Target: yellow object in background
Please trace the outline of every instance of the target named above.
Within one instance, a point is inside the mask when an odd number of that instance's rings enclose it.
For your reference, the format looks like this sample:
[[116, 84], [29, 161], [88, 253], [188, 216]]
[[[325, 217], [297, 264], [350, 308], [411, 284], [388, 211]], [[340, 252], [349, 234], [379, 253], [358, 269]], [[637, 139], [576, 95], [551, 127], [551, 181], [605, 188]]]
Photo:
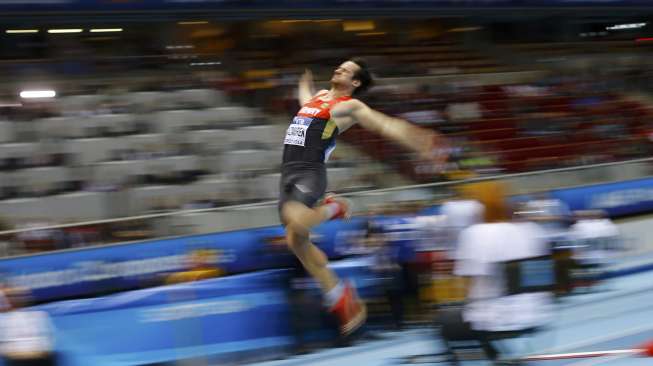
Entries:
[[165, 281], [167, 285], [196, 281], [212, 278], [219, 277], [223, 275], [223, 270], [216, 268], [211, 269], [193, 270], [175, 273], [168, 276]]
[[440, 275], [432, 278], [428, 286], [423, 287], [421, 293], [421, 299], [425, 302], [439, 305], [444, 304], [455, 303], [464, 301], [466, 292], [464, 279], [460, 277], [448, 275]]
[[203, 280], [223, 276], [226, 272], [216, 265], [219, 261], [220, 254], [219, 251], [211, 249], [201, 249], [199, 250], [195, 250], [188, 254], [187, 263], [187, 270], [171, 274], [165, 278], [165, 284], [168, 285]]

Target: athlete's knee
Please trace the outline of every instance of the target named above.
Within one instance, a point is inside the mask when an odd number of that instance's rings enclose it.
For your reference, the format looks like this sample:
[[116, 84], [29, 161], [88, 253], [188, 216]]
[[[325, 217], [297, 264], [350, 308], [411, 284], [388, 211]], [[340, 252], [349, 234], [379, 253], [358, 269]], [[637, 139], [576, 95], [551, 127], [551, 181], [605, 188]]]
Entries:
[[281, 221], [285, 224], [287, 229], [292, 232], [296, 235], [308, 236], [310, 228], [302, 220], [302, 213], [308, 208], [300, 202], [293, 201], [285, 202], [281, 209]]
[[291, 227], [286, 227], [286, 241], [288, 246], [293, 252], [297, 249], [299, 249], [307, 245], [309, 241], [309, 235], [298, 232]]

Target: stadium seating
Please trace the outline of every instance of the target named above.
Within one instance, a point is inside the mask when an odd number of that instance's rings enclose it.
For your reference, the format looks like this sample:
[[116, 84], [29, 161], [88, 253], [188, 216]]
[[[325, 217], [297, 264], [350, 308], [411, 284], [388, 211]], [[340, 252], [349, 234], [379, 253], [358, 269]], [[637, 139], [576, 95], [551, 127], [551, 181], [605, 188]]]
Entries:
[[0, 143], [5, 143], [9, 142], [14, 141], [13, 124], [13, 123], [5, 121], [0, 121]]
[[[651, 145], [645, 138], [646, 122], [653, 115], [646, 105], [625, 98], [615, 93], [594, 93], [591, 98], [579, 91], [570, 95], [555, 94], [555, 84], [548, 88], [513, 85], [492, 85], [463, 92], [465, 101], [476, 101], [482, 108], [482, 117], [470, 120], [448, 121], [446, 128], [434, 127], [445, 133], [449, 130], [453, 131], [446, 135], [453, 141], [464, 142], [467, 148], [473, 150], [472, 156], [497, 158], [500, 170], [515, 172], [572, 164], [581, 155], [598, 155], [601, 162], [633, 157], [633, 153], [623, 147]], [[360, 146], [377, 159], [396, 163], [399, 170], [418, 180], [431, 180], [433, 175], [418, 174], [417, 162], [398, 158], [399, 151], [396, 146], [370, 132], [355, 128], [353, 134], [343, 136], [349, 141]], [[446, 97], [437, 94], [421, 97], [436, 100]], [[391, 102], [393, 95], [384, 95]]]
[[[149, 210], [153, 200], [179, 195], [178, 204], [183, 204], [191, 186], [197, 188], [198, 199], [207, 199], [225, 190], [225, 177], [237, 177], [243, 182], [240, 197], [244, 199], [273, 199], [278, 193], [276, 170], [281, 159], [281, 149], [285, 125], [268, 124], [259, 110], [228, 102], [228, 96], [221, 90], [197, 88], [171, 91], [139, 91], [116, 95], [88, 94], [63, 97], [57, 100], [61, 115], [25, 121], [0, 121], [0, 173], [9, 172], [3, 176], [0, 196], [5, 199], [49, 195], [78, 190], [118, 190], [126, 188], [135, 203], [131, 213]], [[642, 142], [649, 131], [646, 125], [651, 113], [646, 106], [613, 93], [598, 94], [589, 99], [581, 94], [556, 94], [554, 84], [549, 90], [521, 85], [499, 84], [462, 90], [444, 99], [464, 103], [477, 103], [480, 117], [448, 120], [430, 126], [449, 134], [450, 139], [463, 143], [471, 157], [493, 157], [503, 171], [514, 172], [573, 164], [579, 155], [594, 149], [603, 153], [602, 160], [633, 156], [620, 151], [619, 141]], [[392, 56], [396, 60], [408, 61], [426, 69], [457, 67], [459, 72], [476, 72], [482, 67], [499, 67], [452, 42], [415, 46], [389, 45], [367, 49], [370, 55]], [[383, 162], [396, 165], [398, 170], [417, 180], [432, 180], [432, 173], [425, 173], [404, 149], [368, 131], [355, 127], [342, 137]], [[329, 190], [345, 190], [359, 173], [355, 167], [330, 167], [329, 174]], [[410, 110], [412, 100], [443, 100], [442, 94], [419, 92], [393, 105]], [[623, 116], [623, 136], [605, 136], [613, 116]], [[390, 104], [387, 113], [393, 114], [392, 94], [378, 98]], [[416, 110], [434, 107], [421, 103]], [[100, 209], [95, 215], [110, 214]], [[575, 128], [566, 130], [566, 123]]]

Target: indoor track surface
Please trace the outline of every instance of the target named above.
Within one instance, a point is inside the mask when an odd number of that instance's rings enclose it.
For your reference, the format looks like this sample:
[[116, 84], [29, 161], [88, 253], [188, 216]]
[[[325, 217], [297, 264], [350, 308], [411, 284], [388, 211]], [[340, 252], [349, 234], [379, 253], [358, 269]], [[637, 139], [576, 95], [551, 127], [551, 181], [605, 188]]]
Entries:
[[[535, 354], [563, 353], [635, 348], [646, 341], [653, 340], [653, 270], [610, 278], [590, 292], [573, 295], [563, 299], [557, 305], [556, 320], [549, 326], [533, 336], [515, 340], [498, 342], [502, 349], [510, 349], [512, 356]], [[422, 358], [420, 363], [407, 363], [406, 358], [415, 355], [433, 353], [443, 350], [436, 331], [427, 329], [414, 329], [400, 332], [379, 333], [376, 340], [363, 340], [349, 347], [327, 349], [296, 357], [254, 364], [256, 366], [339, 366], [446, 365]], [[593, 365], [614, 366], [628, 366], [653, 365], [653, 358], [627, 356], [621, 355], [606, 357], [527, 362], [522, 365], [543, 366], [589, 366]], [[492, 365], [486, 361], [464, 361], [462, 365], [477, 366]], [[627, 269], [627, 263], [623, 262], [616, 266], [618, 270]], [[641, 266], [642, 256], [636, 258]]]

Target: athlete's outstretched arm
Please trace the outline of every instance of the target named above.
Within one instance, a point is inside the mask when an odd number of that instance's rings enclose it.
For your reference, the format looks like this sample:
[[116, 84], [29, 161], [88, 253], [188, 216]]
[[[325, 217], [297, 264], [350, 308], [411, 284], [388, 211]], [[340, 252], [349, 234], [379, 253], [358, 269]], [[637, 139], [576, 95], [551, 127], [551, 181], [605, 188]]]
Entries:
[[313, 78], [311, 70], [306, 69], [304, 73], [301, 77], [298, 84], [298, 100], [301, 107], [306, 103], [312, 98], [315, 93]]
[[343, 110], [338, 112], [349, 115], [364, 128], [375, 132], [402, 145], [407, 148], [420, 154], [421, 158], [440, 160], [446, 159], [442, 151], [445, 146], [444, 139], [438, 134], [431, 130], [419, 127], [405, 120], [389, 116], [373, 109], [358, 100], [351, 100]]

